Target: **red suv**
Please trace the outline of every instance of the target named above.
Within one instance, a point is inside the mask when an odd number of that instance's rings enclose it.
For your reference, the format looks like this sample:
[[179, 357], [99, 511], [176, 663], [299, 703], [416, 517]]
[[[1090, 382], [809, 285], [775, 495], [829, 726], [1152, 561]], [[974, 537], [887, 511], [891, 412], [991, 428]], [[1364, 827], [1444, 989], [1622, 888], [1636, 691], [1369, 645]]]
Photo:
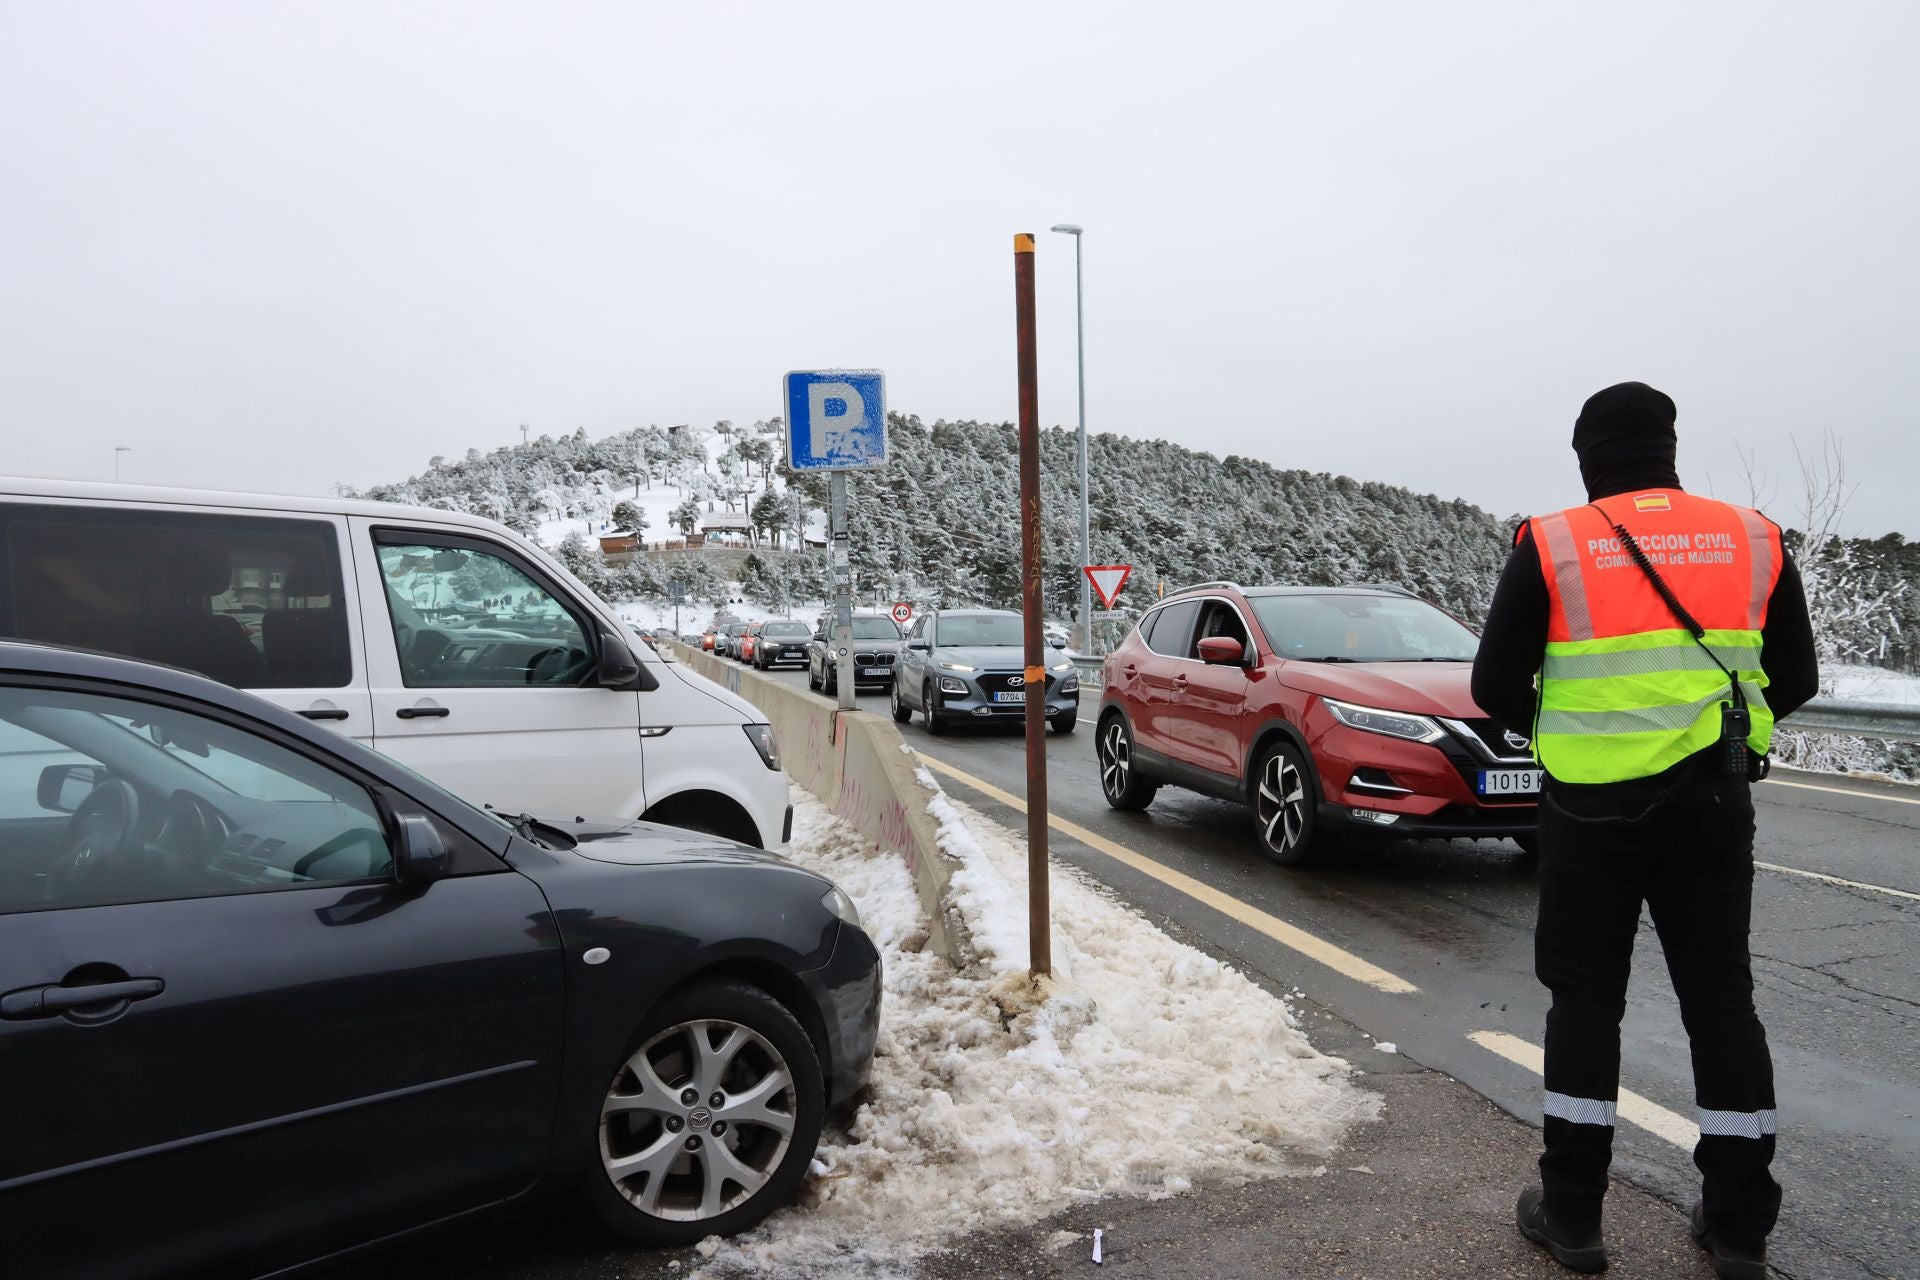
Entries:
[[1301, 863], [1348, 832], [1421, 838], [1511, 838], [1532, 852], [1541, 775], [1527, 741], [1485, 716], [1472, 702], [1468, 684], [1478, 636], [1451, 615], [1397, 588], [1263, 588], [1210, 582], [1175, 593], [1153, 607], [1104, 665], [1104, 691], [1095, 738], [1104, 795], [1116, 809], [1144, 809], [1162, 784], [1175, 785], [1249, 805], [1267, 854], [1280, 863]]

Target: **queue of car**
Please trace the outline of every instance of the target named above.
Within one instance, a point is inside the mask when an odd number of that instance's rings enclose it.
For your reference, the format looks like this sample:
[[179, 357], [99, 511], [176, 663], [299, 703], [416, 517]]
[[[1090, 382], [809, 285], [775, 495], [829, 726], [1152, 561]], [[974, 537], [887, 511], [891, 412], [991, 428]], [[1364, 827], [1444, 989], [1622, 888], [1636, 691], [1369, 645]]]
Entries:
[[647, 646], [549, 553], [498, 524], [454, 513], [370, 503], [8, 479], [0, 486], [0, 863], [0, 1134], [0, 1276], [260, 1275], [369, 1246], [486, 1208], [552, 1191], [579, 1192], [609, 1227], [644, 1244], [685, 1243], [750, 1227], [793, 1193], [812, 1158], [824, 1113], [862, 1087], [878, 1023], [879, 959], [843, 892], [778, 857], [792, 825], [774, 734], [757, 708]]

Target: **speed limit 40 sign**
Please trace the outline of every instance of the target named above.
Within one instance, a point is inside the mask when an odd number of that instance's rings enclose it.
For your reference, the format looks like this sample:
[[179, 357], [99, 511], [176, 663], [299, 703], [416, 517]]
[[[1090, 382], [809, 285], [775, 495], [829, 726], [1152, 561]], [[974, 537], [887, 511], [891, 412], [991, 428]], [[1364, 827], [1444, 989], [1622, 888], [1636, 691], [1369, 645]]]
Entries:
[[903, 625], [910, 621], [913, 615], [913, 609], [910, 603], [900, 602], [893, 605], [890, 611], [892, 619], [897, 623]]

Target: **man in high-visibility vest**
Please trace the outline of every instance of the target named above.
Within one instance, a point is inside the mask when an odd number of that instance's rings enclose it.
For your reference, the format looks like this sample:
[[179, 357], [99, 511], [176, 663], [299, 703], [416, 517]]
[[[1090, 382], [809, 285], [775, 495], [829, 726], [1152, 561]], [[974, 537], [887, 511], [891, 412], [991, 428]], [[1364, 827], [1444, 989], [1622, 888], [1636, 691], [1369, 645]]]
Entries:
[[1692, 1230], [1725, 1279], [1765, 1276], [1765, 1241], [1777, 1218], [1781, 1191], [1769, 1172], [1777, 1132], [1772, 1070], [1764, 1029], [1755, 1011], [1749, 948], [1755, 821], [1748, 784], [1762, 772], [1774, 722], [1817, 691], [1818, 671], [1802, 584], [1775, 525], [1754, 511], [1683, 492], [1675, 470], [1675, 405], [1665, 394], [1638, 382], [1599, 391], [1584, 404], [1572, 437], [1590, 502], [1525, 522], [1494, 594], [1473, 673], [1473, 697], [1485, 712], [1531, 738], [1546, 779], [1540, 810], [1536, 974], [1553, 996], [1546, 1025], [1543, 1184], [1520, 1195], [1519, 1228], [1572, 1270], [1601, 1271], [1607, 1262], [1600, 1229], [1618, 1092], [1620, 1037], [1631, 955], [1644, 902], [1660, 939], [1691, 1045], [1701, 1135], [1693, 1156], [1704, 1178]]

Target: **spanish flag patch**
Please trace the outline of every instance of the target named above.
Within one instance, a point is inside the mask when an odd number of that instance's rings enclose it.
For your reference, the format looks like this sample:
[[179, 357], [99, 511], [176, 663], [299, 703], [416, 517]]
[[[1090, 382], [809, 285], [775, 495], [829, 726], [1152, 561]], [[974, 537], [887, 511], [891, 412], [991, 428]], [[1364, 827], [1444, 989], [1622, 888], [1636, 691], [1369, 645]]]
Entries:
[[1635, 497], [1635, 503], [1636, 511], [1641, 513], [1656, 512], [1667, 512], [1672, 511], [1670, 497], [1665, 494], [1650, 494]]

